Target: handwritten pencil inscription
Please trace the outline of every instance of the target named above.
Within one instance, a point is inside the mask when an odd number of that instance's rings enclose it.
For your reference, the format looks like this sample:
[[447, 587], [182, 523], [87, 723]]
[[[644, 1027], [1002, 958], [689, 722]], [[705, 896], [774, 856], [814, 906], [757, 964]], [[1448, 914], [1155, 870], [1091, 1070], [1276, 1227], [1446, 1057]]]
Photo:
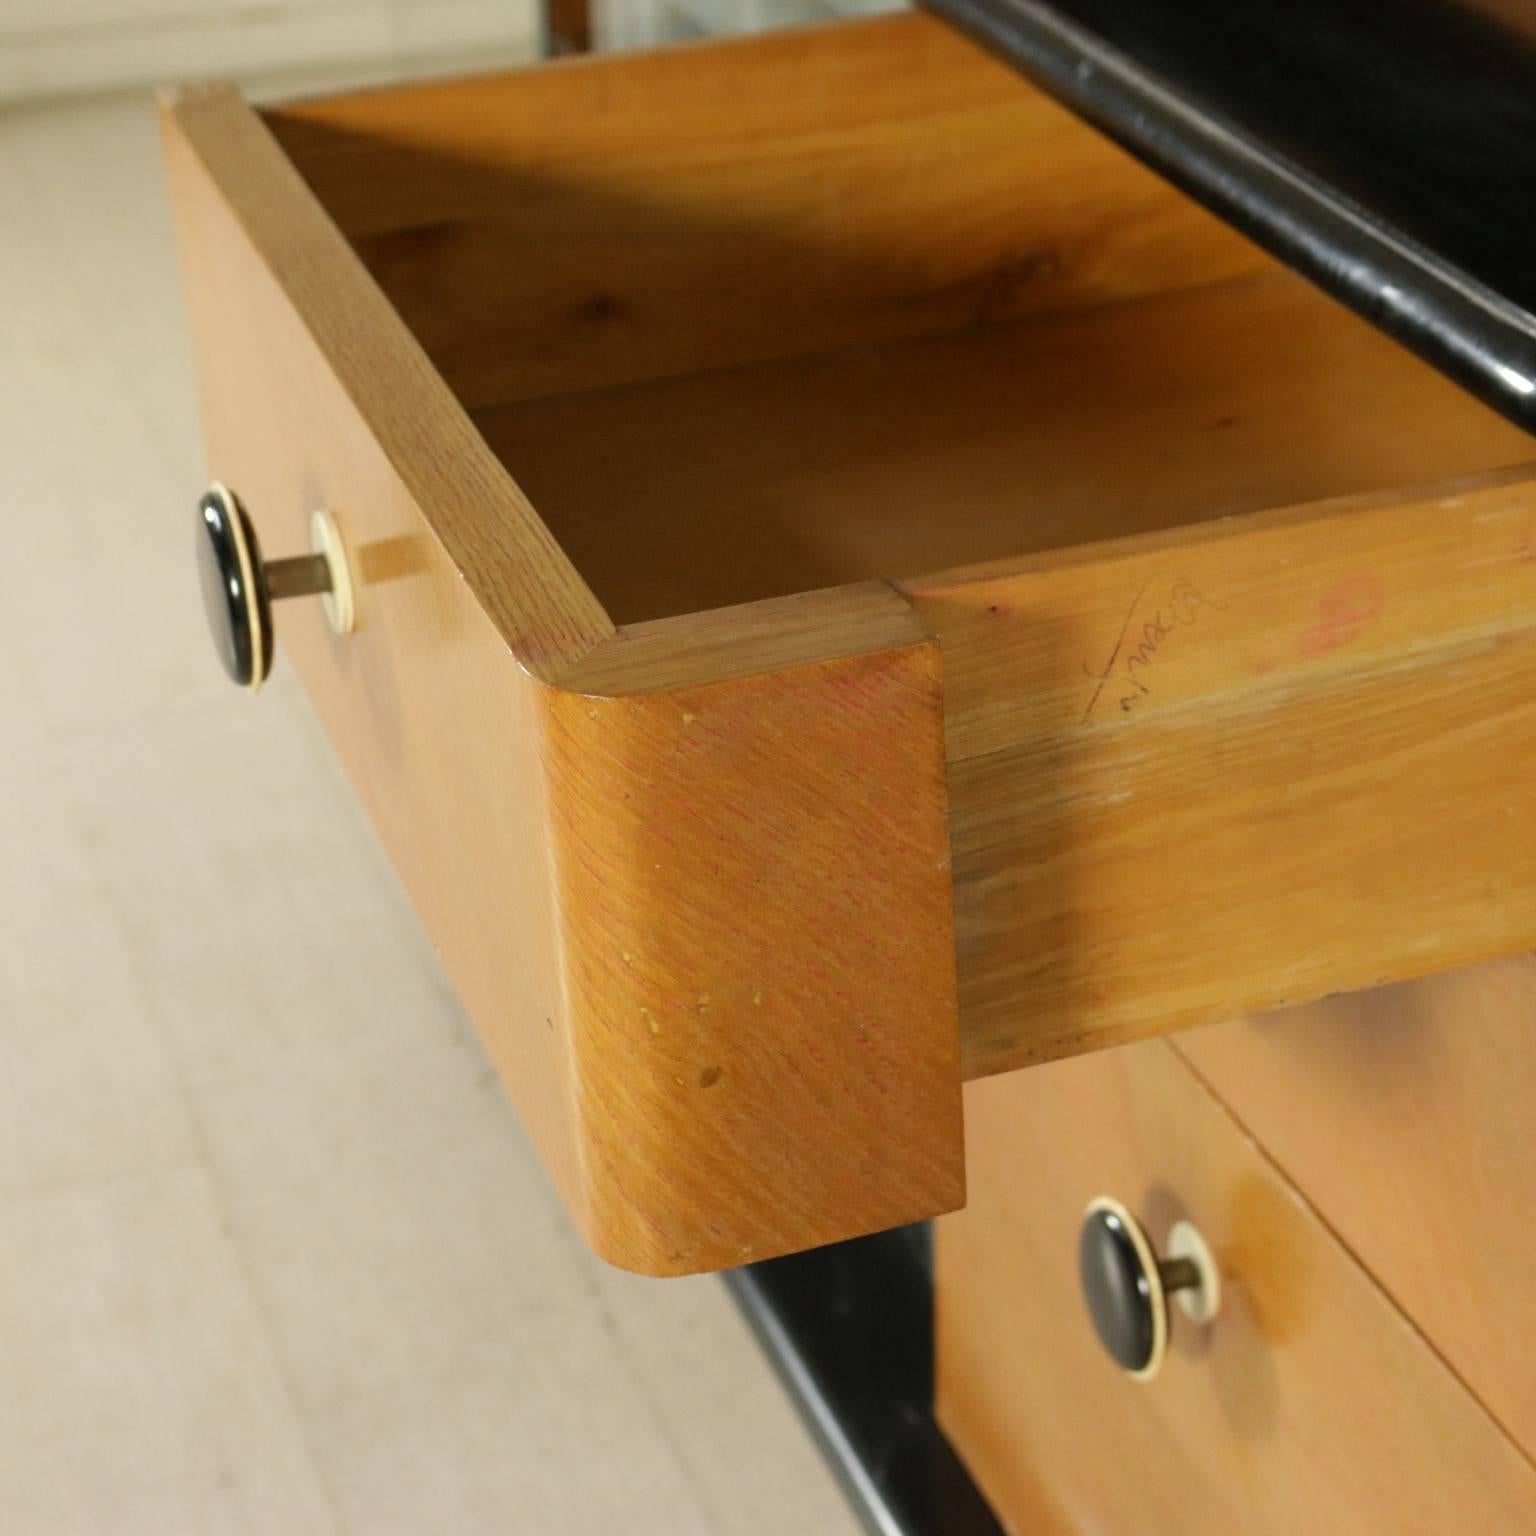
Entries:
[[1115, 698], [1122, 713], [1131, 713], [1152, 691], [1153, 674], [1159, 657], [1165, 655], [1177, 631], [1194, 627], [1210, 611], [1224, 611], [1229, 606], [1208, 597], [1187, 580], [1176, 581], [1165, 598], [1149, 617], [1139, 620], [1148, 588], [1144, 586], [1133, 598], [1107, 662], [1098, 671], [1085, 662], [1084, 673], [1095, 685], [1083, 717], [1085, 724], [1105, 696]]

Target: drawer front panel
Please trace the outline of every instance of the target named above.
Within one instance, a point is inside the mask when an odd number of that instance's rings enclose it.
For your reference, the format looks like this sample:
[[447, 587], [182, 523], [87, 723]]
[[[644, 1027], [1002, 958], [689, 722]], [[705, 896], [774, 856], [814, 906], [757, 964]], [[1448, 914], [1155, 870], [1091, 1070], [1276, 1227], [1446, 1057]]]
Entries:
[[[940, 1420], [1005, 1520], [1018, 1530], [1162, 1533], [1230, 1532], [1528, 1530], [1536, 1507], [1536, 1471], [1164, 1041], [970, 1085], [966, 1096], [971, 1205], [939, 1224], [936, 1275]], [[1207, 1329], [1172, 1309], [1172, 1342], [1162, 1374], [1143, 1384], [1119, 1373], [1093, 1334], [1079, 1291], [1076, 1242], [1085, 1205], [1099, 1194], [1115, 1195], [1141, 1216], [1158, 1246], [1178, 1219], [1194, 1221], [1213, 1248], [1222, 1273], [1222, 1312]]]
[[1536, 957], [1522, 957], [1186, 1034], [1178, 1048], [1529, 1454], [1536, 1453], [1536, 1378], [1531, 1340], [1536, 1318], [1536, 1128]]

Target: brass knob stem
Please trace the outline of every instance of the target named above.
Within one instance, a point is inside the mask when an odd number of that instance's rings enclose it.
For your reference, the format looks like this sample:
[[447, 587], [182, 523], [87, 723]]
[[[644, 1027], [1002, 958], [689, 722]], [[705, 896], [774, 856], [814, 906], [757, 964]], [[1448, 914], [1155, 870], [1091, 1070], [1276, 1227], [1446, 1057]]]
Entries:
[[1159, 1261], [1158, 1269], [1164, 1292], [1169, 1294], [1188, 1289], [1199, 1287], [1203, 1280], [1202, 1272], [1194, 1259], [1187, 1257], [1177, 1257]]
[[268, 597], [273, 601], [302, 596], [316, 595], [332, 591], [332, 577], [330, 563], [326, 555], [317, 553], [271, 561], [265, 563], [264, 572]]

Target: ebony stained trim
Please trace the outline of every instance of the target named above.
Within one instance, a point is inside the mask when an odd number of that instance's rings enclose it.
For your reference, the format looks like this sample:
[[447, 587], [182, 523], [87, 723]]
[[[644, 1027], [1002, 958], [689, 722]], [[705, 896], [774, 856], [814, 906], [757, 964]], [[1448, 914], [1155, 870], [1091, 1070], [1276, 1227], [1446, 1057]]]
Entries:
[[747, 1266], [723, 1277], [870, 1536], [1003, 1536], [1002, 1528], [934, 1419], [933, 1322], [931, 1234], [924, 1224]]
[[1012, 64], [1189, 194], [1520, 426], [1536, 430], [1536, 9], [1528, 32], [1504, 25], [1478, 7], [1491, 0], [960, 0], [921, 0], [924, 5]]

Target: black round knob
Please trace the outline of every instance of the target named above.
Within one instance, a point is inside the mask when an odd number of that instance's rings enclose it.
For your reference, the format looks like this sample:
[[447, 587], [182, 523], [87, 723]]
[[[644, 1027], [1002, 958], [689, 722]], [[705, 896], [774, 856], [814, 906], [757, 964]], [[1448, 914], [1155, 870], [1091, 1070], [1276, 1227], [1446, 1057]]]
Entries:
[[1185, 1311], [1200, 1321], [1210, 1321], [1219, 1302], [1219, 1279], [1209, 1252], [1195, 1228], [1181, 1221], [1169, 1238], [1174, 1255], [1159, 1262], [1142, 1226], [1120, 1202], [1102, 1196], [1089, 1203], [1078, 1242], [1080, 1278], [1089, 1313], [1100, 1340], [1116, 1363], [1134, 1378], [1146, 1380], [1155, 1376], [1163, 1364], [1169, 1336], [1168, 1295], [1184, 1291], [1192, 1298]]
[[285, 597], [330, 593], [332, 622], [339, 629], [335, 599], [345, 596], [346, 628], [350, 628], [350, 588], [333, 523], [326, 514], [317, 514], [314, 527], [318, 552], [265, 564], [255, 530], [237, 495], [216, 482], [198, 502], [197, 559], [204, 607], [219, 659], [233, 681], [254, 690], [268, 677], [273, 657], [271, 602]]

